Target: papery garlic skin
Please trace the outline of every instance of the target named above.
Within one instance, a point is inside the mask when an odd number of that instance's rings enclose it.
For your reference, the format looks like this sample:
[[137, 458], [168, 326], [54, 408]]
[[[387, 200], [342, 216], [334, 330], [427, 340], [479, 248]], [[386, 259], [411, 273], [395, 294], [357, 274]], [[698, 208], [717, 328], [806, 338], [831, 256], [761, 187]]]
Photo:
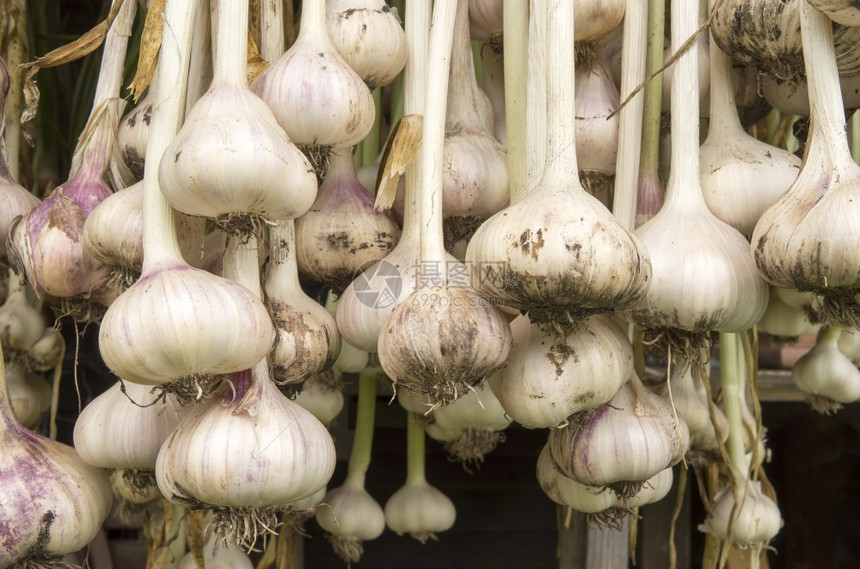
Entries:
[[[25, 371], [20, 364], [8, 363], [7, 368], [7, 381], [10, 399], [15, 415], [19, 422], [28, 429], [36, 429], [43, 411], [43, 402], [40, 392], [30, 382]], [[39, 380], [44, 381], [41, 377], [36, 376]]]
[[29, 347], [25, 355], [28, 364], [32, 370], [37, 372], [46, 371], [54, 368], [62, 362], [65, 354], [65, 340], [60, 332], [51, 326], [45, 328], [41, 337], [33, 345]]
[[[671, 400], [679, 416], [687, 425], [690, 437], [690, 448], [686, 458], [690, 462], [708, 462], [708, 459], [719, 456], [721, 443], [725, 442], [728, 436], [729, 428], [725, 413], [714, 404], [709, 402], [707, 391], [703, 383], [705, 378], [693, 376], [692, 366], [676, 366], [672, 369], [668, 384], [661, 384], [659, 394], [667, 399], [671, 391]], [[716, 421], [716, 427], [711, 416], [712, 410]]]
[[[764, 74], [761, 79], [761, 92], [765, 99], [775, 108], [786, 114], [792, 114], [802, 116], [810, 116], [810, 106], [807, 82], [805, 80], [795, 85], [780, 83]], [[842, 94], [843, 106], [849, 110], [860, 107], [860, 74], [846, 77], [840, 77], [840, 90]]]
[[104, 468], [122, 469], [153, 470], [160, 447], [179, 423], [180, 417], [176, 406], [172, 398], [168, 398], [162, 409], [156, 401], [157, 397], [149, 386], [117, 382], [87, 405], [82, 411], [75, 423], [74, 435], [75, 447], [82, 459], [92, 465]]
[[130, 381], [147, 385], [161, 385], [189, 376], [228, 373], [253, 366], [268, 354], [274, 341], [275, 330], [264, 304], [248, 289], [199, 269], [184, 265], [144, 275], [114, 302], [103, 317], [99, 332], [99, 350], [106, 364], [116, 375]]
[[735, 545], [757, 549], [765, 548], [778, 532], [783, 524], [778, 506], [762, 492], [761, 481], [743, 481], [737, 490], [740, 503], [732, 521], [732, 511], [735, 507], [735, 499], [732, 488], [728, 487], [719, 491], [713, 500], [707, 520], [699, 526], [700, 530], [722, 539], [727, 539], [731, 526], [731, 540]]
[[223, 385], [210, 400], [196, 407], [184, 418], [159, 451], [156, 466], [156, 477], [163, 494], [173, 501], [193, 507], [212, 507], [249, 509], [279, 507], [313, 494], [327, 484], [333, 472], [336, 458], [334, 444], [330, 435], [323, 425], [307, 411], [278, 392], [265, 373], [259, 371], [264, 362], [255, 368], [255, 378], [251, 380], [251, 370], [233, 374], [233, 385]]
[[456, 510], [454, 505], [448, 497], [421, 477], [409, 480], [389, 498], [384, 507], [385, 519], [388, 528], [400, 535], [408, 534], [423, 543], [430, 539], [434, 538], [436, 533], [448, 530], [452, 527], [456, 519]]
[[[203, 546], [203, 556], [205, 569], [254, 569], [254, 563], [242, 549], [232, 544], [220, 545], [210, 538]], [[191, 552], [182, 557], [177, 567], [179, 569], [199, 569], [195, 560]]]
[[527, 316], [521, 314], [510, 323], [514, 342], [507, 359], [507, 365], [488, 379], [489, 386], [508, 416], [518, 423], [528, 428], [551, 428], [563, 424], [572, 414], [594, 408], [608, 401], [628, 379], [633, 370], [633, 348], [624, 330], [607, 315], [594, 315], [581, 324], [577, 330], [560, 339], [555, 332], [547, 332], [531, 324]]
[[389, 7], [384, 0], [326, 0], [326, 30], [331, 41], [345, 61], [368, 86], [370, 90], [390, 84], [405, 66], [408, 53], [405, 33], [396, 10]]
[[639, 492], [628, 500], [627, 507], [634, 508], [659, 501], [665, 497], [671, 489], [674, 478], [673, 468], [666, 468], [653, 476], [645, 482]]
[[5, 236], [0, 241], [0, 259], [6, 260], [7, 254], [6, 237], [9, 233], [9, 228], [15, 218], [25, 215], [41, 202], [37, 197], [20, 186], [2, 175], [3, 170], [0, 170], [0, 235]]
[[536, 469], [538, 483], [545, 494], [555, 503], [568, 506], [581, 513], [597, 513], [616, 506], [618, 502], [614, 493], [580, 483], [564, 474], [553, 461], [548, 444], [543, 447], [538, 457]]

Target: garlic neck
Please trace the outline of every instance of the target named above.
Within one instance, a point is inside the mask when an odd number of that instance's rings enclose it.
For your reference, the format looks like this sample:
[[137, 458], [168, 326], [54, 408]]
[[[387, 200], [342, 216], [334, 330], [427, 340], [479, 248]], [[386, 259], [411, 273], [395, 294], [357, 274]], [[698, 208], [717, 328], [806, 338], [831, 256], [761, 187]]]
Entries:
[[275, 296], [277, 291], [299, 290], [301, 286], [299, 280], [295, 248], [295, 220], [283, 220], [270, 228], [270, 265], [266, 272], [266, 288], [270, 296]]
[[300, 27], [297, 41], [307, 39], [313, 38], [313, 41], [324, 41], [327, 45], [331, 46], [326, 30], [326, 0], [306, 0], [302, 2], [300, 21]]
[[574, 29], [574, 3], [567, 1], [547, 1], [546, 6], [548, 23], [546, 36], [547, 54], [546, 84], [547, 102], [546, 128], [547, 136], [546, 158], [547, 168], [564, 175], [578, 179], [578, 171], [575, 138], [575, 72], [575, 50], [570, 31]]
[[[121, 88], [128, 40], [131, 34], [133, 22], [135, 18], [137, 2], [125, 1], [120, 8], [114, 20], [105, 37], [102, 60], [94, 98], [93, 109], [97, 108], [105, 100], [119, 97]], [[114, 7], [118, 0], [114, 0]]]
[[469, 0], [459, 0], [457, 9], [451, 59], [451, 70], [448, 91], [448, 100], [446, 121], [448, 127], [456, 125], [474, 125], [479, 123], [478, 106], [483, 104], [478, 98], [478, 89], [471, 46], [469, 12]]
[[247, 1], [242, 0], [219, 0], [212, 5], [212, 21], [215, 27], [215, 39], [214, 51], [215, 55], [214, 84], [222, 86], [242, 86], [247, 85], [247, 34], [249, 10]]
[[721, 50], [711, 36], [709, 53], [710, 65], [710, 119], [708, 136], [715, 135], [745, 136], [746, 134], [740, 122], [734, 97], [733, 68], [731, 57]]
[[407, 434], [407, 473], [405, 486], [413, 486], [426, 484], [425, 469], [425, 427], [417, 421], [415, 413], [408, 413]]

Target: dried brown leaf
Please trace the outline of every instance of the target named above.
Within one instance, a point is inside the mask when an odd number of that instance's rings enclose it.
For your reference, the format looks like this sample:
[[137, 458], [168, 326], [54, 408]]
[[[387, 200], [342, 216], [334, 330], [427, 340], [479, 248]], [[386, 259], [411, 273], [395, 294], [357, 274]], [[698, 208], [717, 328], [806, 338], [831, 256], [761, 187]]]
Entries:
[[147, 12], [142, 33], [139, 54], [138, 65], [130, 87], [134, 103], [138, 101], [149, 85], [154, 75], [162, 40], [164, 20], [163, 16], [165, 0], [153, 0]]
[[382, 155], [379, 172], [377, 179], [377, 190], [375, 207], [380, 210], [389, 210], [394, 202], [399, 181], [405, 172], [407, 166], [421, 146], [423, 115], [413, 114], [403, 116], [394, 127]]

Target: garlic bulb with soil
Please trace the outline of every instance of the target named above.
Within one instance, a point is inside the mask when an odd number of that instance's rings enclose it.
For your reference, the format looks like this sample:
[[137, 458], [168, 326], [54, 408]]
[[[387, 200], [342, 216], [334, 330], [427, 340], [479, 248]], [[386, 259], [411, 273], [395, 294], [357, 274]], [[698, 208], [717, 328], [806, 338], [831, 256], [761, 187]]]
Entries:
[[830, 414], [841, 408], [845, 404], [860, 400], [860, 371], [851, 359], [839, 349], [839, 340], [843, 330], [838, 325], [832, 324], [825, 327], [820, 331], [815, 345], [795, 362], [791, 370], [792, 381], [806, 396], [813, 409], [824, 414]]
[[326, 0], [326, 29], [331, 42], [346, 62], [367, 85], [370, 90], [390, 84], [402, 70], [406, 62], [407, 54], [406, 37], [397, 10], [388, 6], [385, 0]]
[[297, 270], [295, 225], [291, 219], [279, 223], [270, 229], [270, 241], [271, 253], [265, 276], [266, 301], [276, 329], [276, 339], [270, 355], [270, 362], [272, 366], [272, 380], [280, 386], [300, 383], [310, 377], [325, 371], [332, 366], [341, 349], [341, 341], [335, 320], [324, 307], [306, 294], [302, 289]]
[[505, 412], [511, 419], [528, 428], [551, 428], [564, 424], [571, 415], [594, 408], [608, 401], [628, 379], [633, 370], [633, 348], [624, 330], [608, 315], [595, 315], [589, 318], [574, 331], [563, 337], [532, 324], [527, 315], [521, 315], [511, 322], [514, 344], [509, 354], [506, 367], [492, 375], [488, 380], [489, 385]]
[[750, 235], [763, 211], [784, 193], [796, 179], [800, 169], [801, 159], [785, 150], [763, 142], [747, 134], [740, 122], [734, 100], [731, 58], [720, 49], [712, 39], [710, 54], [711, 77], [710, 102], [710, 119], [707, 138], [699, 148], [700, 180], [705, 201], [713, 214], [745, 235]]
[[456, 519], [456, 509], [450, 499], [442, 492], [427, 482], [425, 475], [425, 432], [423, 427], [410, 412], [407, 425], [407, 469], [406, 482], [387, 501], [384, 507], [386, 526], [399, 535], [408, 534], [422, 543], [436, 538], [436, 533], [451, 529]]
[[779, 509], [772, 499], [763, 494], [760, 481], [748, 480], [738, 488], [736, 497], [731, 487], [724, 488], [719, 491], [710, 507], [706, 521], [699, 526], [700, 530], [724, 540], [731, 537], [731, 542], [740, 547], [757, 550], [766, 548], [779, 531], [782, 525]]
[[148, 134], [148, 128], [152, 114], [154, 86], [151, 82], [149, 89], [144, 97], [138, 102], [136, 107], [123, 116], [117, 131], [117, 140], [123, 160], [136, 179], [141, 180], [144, 174], [144, 159], [146, 152], [146, 145]]
[[573, 24], [573, 7], [563, 5], [549, 13], [547, 88], [547, 159], [542, 178], [526, 195], [482, 224], [470, 241], [466, 253], [466, 262], [483, 270], [473, 271], [472, 284], [482, 295], [528, 314], [533, 323], [550, 327], [566, 335], [582, 318], [591, 314], [625, 309], [640, 300], [650, 284], [651, 268], [647, 252], [638, 239], [627, 232], [598, 200], [587, 193], [579, 181], [575, 142], [574, 94], [571, 83], [574, 72], [574, 48], [568, 31]]
[[277, 524], [277, 513], [289, 503], [313, 494], [328, 483], [335, 466], [335, 449], [331, 436], [323, 425], [307, 411], [281, 394], [269, 378], [267, 362], [263, 360], [252, 369], [236, 373], [215, 392], [210, 400], [195, 407], [180, 423], [160, 449], [156, 464], [156, 477], [163, 494], [176, 503], [195, 509], [213, 509], [215, 518], [212, 523], [219, 541], [228, 541], [244, 547], [252, 547], [259, 536], [272, 532]]
[[860, 167], [853, 161], [845, 134], [846, 128], [834, 59], [832, 25], [824, 15], [804, 3], [801, 12], [802, 35], [806, 56], [813, 128], [807, 146], [803, 166], [796, 181], [789, 190], [764, 212], [752, 235], [751, 248], [761, 275], [775, 286], [816, 293], [817, 297], [815, 309], [824, 320], [831, 319], [844, 326], [853, 326], [860, 321], [860, 261], [855, 253], [860, 243], [854, 221], [859, 213], [857, 195], [860, 190]]
[[329, 38], [326, 29], [326, 0], [309, 0], [303, 3], [298, 37], [293, 45], [253, 81], [252, 88], [268, 105], [291, 140], [308, 154], [316, 172], [321, 178], [326, 169], [327, 156], [332, 147], [353, 146], [363, 139], [371, 129], [375, 116], [375, 108], [370, 90], [339, 54]]
[[[158, 160], [178, 129], [183, 108], [183, 91], [174, 87], [178, 76], [180, 86], [187, 62], [191, 31], [192, 6], [172, 4], [165, 11], [166, 23], [176, 34], [164, 38], [156, 74], [158, 78], [154, 105], [160, 110], [152, 116], [147, 153], [143, 209], [144, 258], [141, 277], [114, 302], [103, 317], [99, 331], [99, 347], [103, 360], [115, 374], [129, 381], [151, 385], [170, 385], [198, 400], [205, 394], [201, 384], [214, 376], [250, 368], [270, 352], [275, 333], [271, 319], [259, 296], [246, 287], [188, 265], [182, 258], [175, 231], [174, 211], [164, 199], [158, 183]], [[252, 259], [242, 258], [246, 265], [238, 270], [239, 274], [258, 275], [256, 251]], [[254, 278], [250, 284], [259, 290], [259, 278]]]
[[3, 481], [0, 493], [0, 566], [29, 566], [50, 567], [66, 554], [76, 552], [92, 541], [109, 513], [112, 499], [110, 483], [105, 472], [84, 462], [73, 448], [42, 436], [23, 427], [16, 419], [10, 403], [4, 366], [0, 363], [0, 445], [5, 450], [0, 457], [0, 475]]
[[248, 5], [225, 0], [217, 5], [215, 76], [209, 89], [197, 102], [188, 114], [182, 127], [166, 148], [158, 168], [159, 185], [168, 202], [180, 212], [210, 218], [229, 232], [244, 236], [259, 230], [260, 220], [270, 222], [295, 218], [309, 209], [316, 195], [316, 179], [309, 163], [283, 131], [269, 108], [247, 85], [247, 33]]
[[[699, 179], [699, 124], [698, 101], [686, 95], [696, 90], [697, 44], [693, 43], [675, 63], [676, 72], [673, 90], [671, 120], [671, 167], [665, 202], [657, 214], [634, 231], [650, 254], [653, 278], [646, 295], [630, 313], [630, 318], [645, 329], [672, 356], [680, 355], [697, 368], [701, 362], [702, 348], [709, 344], [709, 331], [741, 331], [753, 327], [767, 307], [768, 287], [756, 269], [747, 240], [735, 229], [709, 212]], [[698, 20], [698, 3], [672, 3], [673, 46], [677, 50], [696, 29]]]
[[618, 141], [619, 116], [615, 113], [620, 103], [620, 95], [609, 70], [605, 56], [596, 49], [585, 55], [579, 55], [582, 59], [576, 67], [575, 90], [576, 151], [581, 180], [584, 188], [608, 207], [609, 201], [609, 178], [615, 175]]
[[[95, 259], [112, 267], [112, 271], [126, 288], [138, 278], [143, 264], [143, 221], [142, 216], [144, 187], [141, 181], [113, 193], [97, 205], [84, 222], [83, 231], [84, 244]], [[195, 267], [201, 267], [202, 263], [203, 226], [197, 218], [178, 212], [175, 216], [176, 230], [183, 259]]]
[[124, 470], [123, 479], [132, 491], [142, 493], [155, 483], [154, 472], [156, 458], [163, 443], [179, 423], [180, 417], [177, 406], [171, 397], [161, 402], [148, 386], [118, 381], [84, 407], [75, 423], [74, 434], [75, 449], [84, 461], [101, 468]]
[[637, 493], [649, 478], [682, 460], [690, 445], [689, 431], [685, 422], [676, 415], [669, 401], [648, 391], [634, 372], [628, 381], [609, 402], [572, 418], [566, 426], [550, 431], [548, 441], [554, 462], [567, 475], [585, 485], [611, 488], [622, 503]]
[[328, 169], [316, 199], [310, 210], [296, 220], [296, 257], [299, 273], [304, 279], [323, 284], [339, 294], [350, 284], [360, 271], [373, 262], [382, 259], [393, 250], [402, 232], [390, 215], [375, 208], [374, 197], [357, 179], [350, 146], [332, 150]]
[[347, 476], [342, 485], [328, 491], [322, 501], [327, 507], [316, 509], [316, 519], [319, 524], [329, 535], [329, 539], [337, 555], [348, 563], [359, 561], [363, 553], [363, 542], [378, 538], [385, 529], [385, 515], [382, 507], [365, 489], [365, 478], [370, 463], [373, 437], [376, 400], [376, 378], [371, 375], [361, 375], [359, 381], [355, 431], [349, 460]]

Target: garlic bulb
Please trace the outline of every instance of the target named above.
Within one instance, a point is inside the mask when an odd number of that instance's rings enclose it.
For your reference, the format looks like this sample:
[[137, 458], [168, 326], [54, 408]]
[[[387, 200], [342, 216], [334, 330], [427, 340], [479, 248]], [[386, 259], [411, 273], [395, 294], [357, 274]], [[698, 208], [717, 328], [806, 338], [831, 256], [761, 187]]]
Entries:
[[696, 465], [705, 464], [720, 456], [720, 444], [725, 442], [728, 435], [729, 427], [724, 413], [709, 400], [707, 391], [703, 382], [709, 380], [696, 371], [697, 378], [692, 367], [681, 364], [673, 367], [668, 383], [661, 384], [660, 395], [669, 400], [671, 389], [671, 401], [679, 417], [686, 423], [690, 437], [690, 443], [686, 458], [688, 462]]
[[734, 99], [734, 88], [732, 84], [732, 60], [712, 40], [710, 60], [711, 69], [710, 118], [707, 138], [699, 148], [700, 166], [700, 181], [705, 201], [713, 214], [745, 235], [750, 235], [763, 211], [784, 193], [796, 179], [800, 169], [800, 159], [787, 151], [760, 141], [746, 133], [739, 120]]
[[594, 408], [608, 401], [628, 379], [633, 370], [633, 348], [624, 330], [607, 315], [596, 315], [589, 318], [574, 331], [562, 338], [530, 323], [528, 316], [520, 315], [511, 324], [514, 344], [509, 354], [506, 367], [492, 375], [488, 380], [489, 385], [507, 415], [519, 424], [529, 428], [551, 428], [564, 424], [571, 415]]
[[[807, 3], [800, 0], [727, 0], [719, 5], [710, 26], [713, 36], [719, 46], [737, 61], [754, 67], [778, 81], [796, 84], [804, 77], [804, 54], [809, 57], [802, 45], [801, 36], [801, 7]], [[860, 32], [857, 28], [837, 26], [834, 30], [836, 45], [835, 58], [841, 75], [853, 75], [860, 72], [860, 59], [855, 50]], [[769, 33], [777, 29], [780, 33]]]
[[425, 430], [410, 413], [407, 425], [407, 474], [405, 483], [387, 501], [384, 507], [385, 521], [388, 528], [400, 535], [407, 533], [422, 543], [435, 538], [437, 532], [446, 531], [452, 527], [456, 518], [456, 509], [450, 499], [439, 490], [428, 483], [425, 476]]
[[567, 426], [550, 431], [548, 440], [554, 461], [565, 474], [583, 484], [611, 488], [622, 502], [637, 493], [648, 478], [680, 461], [689, 448], [690, 441], [688, 427], [684, 421], [676, 417], [669, 402], [647, 390], [634, 372], [628, 381], [608, 403], [573, 418]]
[[[657, 214], [634, 231], [650, 254], [653, 274], [651, 285], [643, 299], [630, 313], [630, 318], [665, 343], [672, 355], [682, 354], [696, 368], [701, 360], [701, 348], [709, 343], [709, 331], [741, 331], [753, 327], [767, 307], [768, 287], [756, 269], [747, 240], [735, 229], [709, 212], [700, 184], [698, 101], [687, 94], [696, 90], [697, 44], [693, 43], [678, 59], [673, 90], [671, 120], [671, 167], [665, 203]], [[677, 50], [696, 28], [698, 3], [673, 3], [672, 21], [673, 47]]]
[[334, 443], [325, 427], [308, 412], [282, 395], [268, 377], [267, 363], [264, 359], [252, 369], [234, 374], [230, 382], [221, 386], [210, 400], [195, 407], [180, 423], [160, 449], [156, 464], [156, 477], [163, 494], [172, 501], [193, 508], [215, 508], [214, 526], [220, 541], [230, 540], [241, 546], [252, 546], [261, 533], [270, 533], [277, 522], [276, 512], [289, 503], [313, 494], [328, 483], [336, 464]]
[[296, 220], [296, 260], [299, 272], [305, 279], [323, 284], [339, 294], [348, 286], [362, 269], [389, 254], [398, 241], [401, 232], [395, 221], [387, 214], [376, 210], [373, 195], [363, 187], [357, 179], [350, 146], [332, 150], [329, 166], [316, 199], [310, 210]]
[[[760, 80], [762, 94], [771, 105], [785, 114], [804, 116], [810, 116], [810, 108], [808, 86], [805, 80], [800, 82], [796, 85], [781, 83], [765, 75]], [[860, 108], [860, 74], [846, 77], [840, 76], [839, 80], [843, 106], [848, 110]]]
[[549, 444], [545, 444], [538, 456], [536, 468], [537, 480], [544, 493], [555, 503], [568, 506], [579, 512], [590, 514], [596, 514], [614, 507], [618, 502], [614, 493], [603, 489], [582, 484], [569, 477], [554, 463], [550, 449]]
[[853, 222], [858, 204], [857, 193], [860, 188], [860, 167], [853, 161], [845, 134], [845, 121], [833, 55], [833, 44], [830, 21], [822, 14], [804, 3], [801, 12], [804, 45], [807, 55], [812, 121], [815, 126], [808, 142], [803, 166], [797, 179], [790, 189], [764, 212], [753, 233], [751, 246], [759, 271], [772, 285], [819, 294], [816, 309], [823, 317], [849, 327], [860, 321], [860, 303], [857, 295], [860, 290], [860, 265], [854, 253], [859, 245]]
[[253, 81], [252, 88], [270, 107], [278, 122], [293, 142], [311, 154], [315, 170], [320, 174], [325, 172], [325, 161], [330, 147], [353, 146], [363, 139], [371, 129], [375, 116], [375, 108], [370, 90], [339, 54], [329, 38], [326, 29], [326, 0], [310, 0], [303, 3], [298, 37], [293, 45]]
[[799, 335], [815, 334], [820, 328], [822, 324], [810, 322], [806, 311], [783, 301], [780, 293], [772, 286], [767, 309], [757, 324], [757, 331], [768, 333], [775, 342], [788, 342], [795, 341]]
[[860, 8], [853, 0], [808, 0], [811, 5], [828, 16], [834, 22], [847, 26], [860, 26]]
[[860, 369], [839, 349], [839, 340], [843, 330], [837, 325], [829, 325], [822, 329], [818, 336], [815, 346], [797, 360], [792, 367], [791, 374], [794, 384], [806, 395], [813, 409], [824, 414], [830, 414], [841, 408], [842, 404], [850, 403], [860, 399]]
[[[151, 484], [143, 488], [131, 488], [126, 482], [127, 474], [122, 470], [113, 470], [109, 476], [115, 499], [120, 501], [118, 506], [120, 510], [120, 515], [125, 514], [127, 519], [134, 511], [141, 509], [134, 506], [142, 506], [159, 499], [163, 499], [162, 495], [155, 481], [154, 476], [151, 480]], [[124, 513], [121, 509], [125, 509]]]
[[247, 27], [241, 23], [248, 20], [248, 7], [240, 3], [218, 3], [215, 72], [213, 83], [188, 114], [182, 127], [166, 148], [158, 169], [159, 185], [168, 202], [177, 210], [188, 214], [212, 218], [230, 232], [245, 236], [258, 225], [258, 218], [270, 221], [292, 219], [308, 210], [315, 198], [316, 180], [309, 163], [283, 131], [266, 103], [247, 87]]
[[841, 352], [853, 362], [857, 365], [860, 365], [860, 331], [856, 329], [850, 329], [842, 328], [837, 344]]
[[608, 181], [615, 173], [618, 139], [619, 116], [615, 113], [620, 103], [620, 95], [609, 70], [605, 55], [595, 49], [590, 52], [576, 68], [575, 91], [576, 151], [582, 184], [587, 191], [599, 199], [605, 206], [609, 204]]
[[327, 428], [331, 426], [344, 407], [344, 396], [339, 380], [333, 382], [328, 380], [328, 376], [336, 375], [334, 371], [325, 372], [310, 377], [303, 382], [301, 391], [293, 400], [308, 411], [322, 423]]
[[42, 436], [23, 427], [16, 419], [11, 406], [5, 370], [0, 362], [0, 445], [5, 450], [0, 456], [0, 470], [3, 482], [0, 493], [0, 566], [27, 566], [31, 563], [46, 567], [63, 555], [77, 551], [86, 546], [95, 536], [109, 512], [111, 503], [111, 487], [105, 472], [84, 462], [73, 448]]
[[607, 36], [621, 24], [625, 11], [625, 2], [621, 0], [575, 0], [573, 4], [575, 8], [574, 38], [577, 43], [588, 43], [597, 41]]
[[483, 296], [527, 313], [533, 323], [547, 326], [565, 334], [582, 318], [591, 314], [625, 309], [641, 299], [650, 284], [651, 267], [645, 247], [618, 223], [606, 207], [584, 190], [579, 180], [576, 152], [573, 82], [574, 50], [568, 31], [573, 24], [573, 7], [562, 4], [559, 8], [552, 8], [548, 36], [547, 102], [547, 157], [542, 179], [525, 196], [484, 222], [469, 242], [465, 257], [467, 263], [481, 269], [472, 273], [472, 284]]
[[775, 537], [782, 525], [779, 509], [773, 501], [763, 493], [760, 481], [748, 480], [737, 489], [739, 506], [731, 487], [722, 488], [715, 497], [705, 522], [699, 526], [700, 530], [724, 540], [728, 538], [731, 531], [731, 542], [743, 548], [762, 549], [767, 547], [771, 539]]
[[332, 43], [346, 62], [367, 85], [370, 90], [390, 84], [401, 71], [406, 63], [407, 53], [406, 37], [396, 10], [389, 7], [384, 0], [326, 0], [326, 30]]
[[[204, 564], [204, 569], [253, 569], [255, 565], [246, 553], [240, 548], [232, 544], [218, 544], [214, 538], [214, 534], [210, 534], [202, 549]], [[200, 569], [197, 564], [191, 552], [189, 552], [179, 561], [177, 569]]]
[[122, 469], [124, 473], [123, 479], [133, 491], [142, 492], [154, 483], [153, 471], [158, 453], [163, 443], [179, 423], [180, 417], [174, 401], [170, 396], [160, 404], [150, 387], [118, 381], [84, 407], [75, 423], [74, 434], [75, 447], [82, 459], [95, 466], [110, 469]]
[[9, 287], [9, 292], [5, 301], [0, 307], [0, 341], [9, 356], [25, 353], [41, 338], [46, 326], [40, 312], [30, 303], [27, 293], [27, 288], [17, 278], [12, 278]]
[[265, 277], [265, 287], [267, 302], [276, 330], [276, 339], [270, 355], [273, 381], [278, 385], [297, 384], [330, 368], [340, 352], [341, 341], [335, 320], [323, 306], [308, 296], [302, 289], [297, 270], [295, 225], [290, 219], [270, 228], [271, 254]]
[[6, 371], [9, 399], [16, 418], [26, 429], [36, 429], [45, 410], [42, 395], [37, 387], [31, 383], [34, 377], [43, 382], [46, 380], [38, 376], [29, 377], [21, 363], [8, 362]]
[[[138, 278], [143, 264], [143, 182], [139, 182], [113, 193], [107, 197], [93, 209], [83, 225], [83, 238], [85, 246], [95, 259], [112, 267], [113, 272], [128, 286]], [[182, 256], [191, 266], [202, 267], [203, 227], [199, 219], [185, 214], [177, 213], [174, 218]]]
[[146, 145], [150, 120], [152, 115], [154, 86], [151, 82], [148, 92], [137, 104], [133, 109], [123, 116], [117, 131], [117, 141], [124, 162], [137, 180], [142, 180], [144, 171], [144, 159], [146, 152]]

